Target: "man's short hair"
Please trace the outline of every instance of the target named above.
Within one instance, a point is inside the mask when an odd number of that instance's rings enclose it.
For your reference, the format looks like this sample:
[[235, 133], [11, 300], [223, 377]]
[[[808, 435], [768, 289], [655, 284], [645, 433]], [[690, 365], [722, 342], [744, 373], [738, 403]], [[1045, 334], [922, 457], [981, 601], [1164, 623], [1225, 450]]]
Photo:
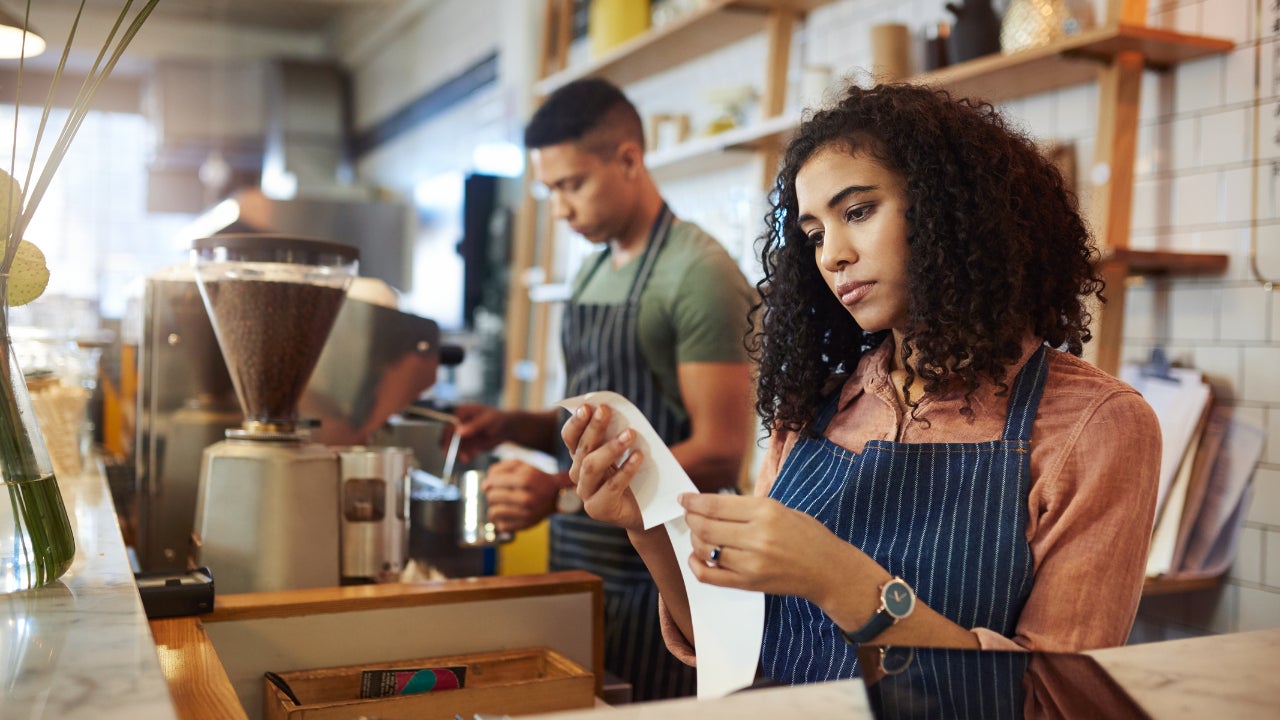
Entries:
[[524, 136], [525, 147], [531, 150], [568, 142], [581, 143], [586, 150], [604, 156], [611, 155], [621, 142], [631, 139], [644, 148], [643, 124], [635, 107], [618, 87], [601, 78], [589, 78], [572, 82], [554, 91], [534, 114], [525, 129]]

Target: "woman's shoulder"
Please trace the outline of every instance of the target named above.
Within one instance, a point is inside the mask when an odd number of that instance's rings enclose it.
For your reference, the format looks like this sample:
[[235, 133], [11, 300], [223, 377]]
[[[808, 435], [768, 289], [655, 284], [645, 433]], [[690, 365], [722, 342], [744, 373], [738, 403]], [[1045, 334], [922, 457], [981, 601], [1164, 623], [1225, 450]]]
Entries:
[[1049, 364], [1046, 382], [1046, 393], [1050, 393], [1093, 398], [1101, 396], [1131, 396], [1141, 400], [1141, 395], [1130, 385], [1104, 371], [1082, 358], [1056, 349], [1046, 348]]
[[[1049, 367], [1038, 422], [1043, 418], [1052, 426], [1072, 429], [1082, 445], [1090, 445], [1088, 436], [1100, 433], [1114, 433], [1117, 427], [1123, 428], [1125, 434], [1132, 438], [1159, 438], [1159, 424], [1154, 412], [1140, 393], [1129, 384], [1103, 371], [1084, 359], [1061, 351], [1049, 350]], [[1051, 421], [1055, 417], [1065, 422], [1061, 424]]]

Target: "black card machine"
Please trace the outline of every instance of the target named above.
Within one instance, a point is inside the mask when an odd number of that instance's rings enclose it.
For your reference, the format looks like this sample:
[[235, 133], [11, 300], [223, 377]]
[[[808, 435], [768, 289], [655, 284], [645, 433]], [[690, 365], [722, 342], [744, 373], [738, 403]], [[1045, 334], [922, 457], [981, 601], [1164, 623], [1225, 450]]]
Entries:
[[136, 573], [135, 576], [147, 619], [153, 619], [204, 614], [212, 611], [214, 604], [214, 583], [209, 567], [202, 567], [185, 571], [160, 571]]

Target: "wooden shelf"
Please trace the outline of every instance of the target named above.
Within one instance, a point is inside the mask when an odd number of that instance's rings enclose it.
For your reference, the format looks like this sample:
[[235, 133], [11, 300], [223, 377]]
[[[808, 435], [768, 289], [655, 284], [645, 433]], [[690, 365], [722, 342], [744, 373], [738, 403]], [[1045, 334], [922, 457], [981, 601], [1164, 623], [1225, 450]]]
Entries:
[[697, 172], [703, 172], [729, 166], [741, 159], [729, 154], [734, 151], [753, 152], [772, 147], [781, 148], [799, 125], [799, 117], [795, 115], [783, 115], [707, 137], [694, 138], [669, 149], [652, 152], [646, 158], [646, 165], [659, 179]]
[[[1181, 34], [1139, 26], [1122, 25], [1083, 32], [1054, 44], [1017, 53], [988, 56], [909, 78], [908, 82], [944, 88], [956, 95], [977, 96], [995, 103], [1096, 81], [1098, 69], [1118, 53], [1132, 49], [1145, 54], [1148, 68], [1167, 69], [1182, 62], [1225, 52], [1234, 47], [1232, 41]], [[781, 147], [800, 124], [799, 114], [788, 114], [706, 138], [697, 138], [669, 150], [654, 152], [647, 157], [649, 167], [664, 177], [714, 170], [733, 164], [738, 159], [723, 157], [726, 151]], [[1219, 272], [1226, 267], [1226, 255], [1194, 255], [1125, 250], [1124, 260], [1138, 273], [1183, 272]], [[716, 6], [722, 13], [730, 3], [723, 2]]]
[[1141, 53], [1148, 69], [1166, 70], [1180, 63], [1229, 51], [1235, 46], [1230, 40], [1189, 35], [1148, 27], [1122, 24], [1088, 30], [1055, 43], [1014, 53], [988, 56], [913, 77], [910, 82], [948, 89], [953, 95], [979, 97], [996, 103], [1082, 84], [1096, 80], [1098, 69], [1121, 53], [1131, 51]]
[[1114, 262], [1123, 263], [1127, 268], [1128, 274], [1139, 275], [1159, 275], [1176, 274], [1180, 275], [1221, 273], [1228, 267], [1229, 258], [1226, 254], [1212, 253], [1189, 253], [1185, 252], [1141, 250], [1126, 248], [1117, 249], [1111, 247], [1103, 252], [1103, 263]]
[[1216, 588], [1222, 581], [1222, 576], [1200, 577], [1180, 579], [1176, 578], [1170, 578], [1162, 575], [1145, 579], [1142, 592], [1143, 597], [1198, 591]]
[[769, 12], [782, 11], [803, 15], [832, 0], [712, 0], [699, 8], [629, 40], [600, 58], [551, 74], [535, 84], [534, 91], [543, 96], [572, 81], [587, 77], [605, 77], [616, 84], [624, 85], [682, 64], [762, 31]]

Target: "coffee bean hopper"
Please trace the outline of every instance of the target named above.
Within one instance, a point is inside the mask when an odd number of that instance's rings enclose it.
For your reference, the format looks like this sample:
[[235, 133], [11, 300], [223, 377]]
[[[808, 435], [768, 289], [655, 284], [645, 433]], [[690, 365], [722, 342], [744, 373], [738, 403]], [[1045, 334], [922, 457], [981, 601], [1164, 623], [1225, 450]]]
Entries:
[[358, 265], [358, 249], [341, 243], [281, 235], [222, 235], [196, 240], [192, 253], [197, 283], [245, 418], [240, 427], [226, 430], [226, 439], [205, 448], [202, 458], [194, 528], [197, 562], [212, 569], [219, 592], [245, 592], [339, 585], [340, 576], [339, 501], [339, 464], [334, 450], [311, 440], [308, 429], [299, 422], [298, 403], [333, 326]]

